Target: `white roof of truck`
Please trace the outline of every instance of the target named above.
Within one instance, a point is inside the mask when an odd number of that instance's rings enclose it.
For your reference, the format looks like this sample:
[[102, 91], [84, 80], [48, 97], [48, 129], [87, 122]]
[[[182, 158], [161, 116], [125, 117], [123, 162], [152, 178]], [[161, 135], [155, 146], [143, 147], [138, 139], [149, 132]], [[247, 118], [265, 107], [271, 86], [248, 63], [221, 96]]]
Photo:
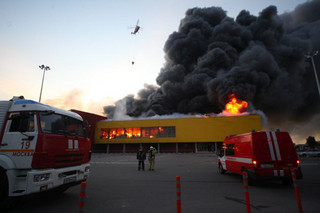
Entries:
[[54, 107], [41, 103], [31, 100], [23, 99], [21, 100], [14, 101], [9, 111], [11, 112], [18, 111], [53, 111], [58, 114], [69, 116], [82, 121], [83, 120], [81, 116], [79, 114], [66, 110], [61, 109]]

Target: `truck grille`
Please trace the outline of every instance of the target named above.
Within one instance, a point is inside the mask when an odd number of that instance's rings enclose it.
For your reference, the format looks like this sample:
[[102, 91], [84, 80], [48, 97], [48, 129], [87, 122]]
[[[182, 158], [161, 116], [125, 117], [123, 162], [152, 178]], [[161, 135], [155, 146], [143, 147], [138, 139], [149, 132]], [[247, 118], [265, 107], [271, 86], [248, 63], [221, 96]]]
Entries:
[[84, 159], [84, 154], [62, 154], [58, 155], [55, 155], [55, 163], [58, 164], [69, 163], [76, 164], [78, 162], [82, 162]]

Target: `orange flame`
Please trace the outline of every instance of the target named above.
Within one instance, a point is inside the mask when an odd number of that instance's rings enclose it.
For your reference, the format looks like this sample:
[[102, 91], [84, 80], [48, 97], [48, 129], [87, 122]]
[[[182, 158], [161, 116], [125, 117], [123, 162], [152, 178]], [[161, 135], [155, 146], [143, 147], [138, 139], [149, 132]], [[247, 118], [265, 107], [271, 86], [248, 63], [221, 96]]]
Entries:
[[229, 98], [230, 101], [226, 104], [225, 109], [228, 112], [234, 114], [240, 113], [246, 111], [247, 107], [248, 107], [248, 103], [246, 101], [240, 100], [237, 99], [234, 94], [231, 94]]

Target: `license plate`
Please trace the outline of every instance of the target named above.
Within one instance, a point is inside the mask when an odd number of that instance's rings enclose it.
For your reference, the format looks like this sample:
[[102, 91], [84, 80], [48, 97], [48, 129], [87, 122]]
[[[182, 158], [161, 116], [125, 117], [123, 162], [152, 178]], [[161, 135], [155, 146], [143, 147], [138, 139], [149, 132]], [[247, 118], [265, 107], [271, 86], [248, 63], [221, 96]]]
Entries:
[[64, 184], [74, 182], [76, 181], [76, 177], [68, 177], [70, 178], [65, 178], [64, 180]]
[[261, 164], [261, 168], [273, 168], [274, 166], [275, 165], [269, 164]]

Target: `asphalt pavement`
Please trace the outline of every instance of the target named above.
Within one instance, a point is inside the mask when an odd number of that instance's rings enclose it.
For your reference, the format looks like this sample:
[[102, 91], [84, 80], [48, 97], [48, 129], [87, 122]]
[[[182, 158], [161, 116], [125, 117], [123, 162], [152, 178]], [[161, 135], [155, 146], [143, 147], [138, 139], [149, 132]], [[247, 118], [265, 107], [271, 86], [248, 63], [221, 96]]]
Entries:
[[[183, 213], [206, 213], [217, 212], [222, 213], [247, 212], [242, 178], [238, 175], [228, 173], [224, 175], [217, 173], [217, 158], [215, 154], [211, 153], [175, 154], [156, 154], [155, 171], [147, 171], [148, 164], [146, 160], [146, 171], [138, 171], [138, 162], [135, 154], [113, 154], [95, 153], [92, 157], [90, 177], [87, 182], [84, 210], [85, 213], [164, 213], [177, 212], [176, 176], [180, 176], [181, 188], [181, 206]], [[298, 212], [295, 191], [292, 185], [284, 185], [279, 181], [266, 181], [253, 186], [249, 186], [250, 204], [252, 213]], [[10, 212], [38, 213], [43, 212], [49, 213], [58, 212], [78, 212], [80, 185], [71, 188], [63, 194], [54, 194], [50, 193], [28, 196]], [[302, 170], [304, 174], [304, 179], [298, 182], [304, 212], [316, 213], [320, 211], [320, 204], [319, 200], [320, 194], [320, 158], [306, 158], [301, 160]]]

